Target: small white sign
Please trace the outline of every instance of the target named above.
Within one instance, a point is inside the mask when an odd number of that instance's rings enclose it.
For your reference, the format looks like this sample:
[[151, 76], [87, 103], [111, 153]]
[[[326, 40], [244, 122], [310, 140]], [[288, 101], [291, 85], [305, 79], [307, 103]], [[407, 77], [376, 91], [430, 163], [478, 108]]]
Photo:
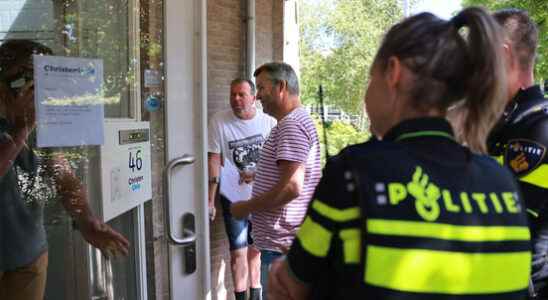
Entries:
[[145, 87], [149, 88], [152, 87], [159, 87], [161, 82], [161, 75], [159, 71], [157, 70], [150, 69], [146, 69], [144, 73], [144, 83]]
[[104, 141], [104, 108], [102, 87], [103, 83], [103, 61], [98, 59], [90, 59], [52, 56], [34, 55], [35, 102], [37, 122], [37, 147], [56, 147], [90, 145], [102, 145]]
[[150, 136], [149, 122], [121, 121], [106, 121], [105, 126], [105, 142], [101, 149], [102, 195], [102, 204], [103, 220], [108, 221], [128, 211], [152, 198]]

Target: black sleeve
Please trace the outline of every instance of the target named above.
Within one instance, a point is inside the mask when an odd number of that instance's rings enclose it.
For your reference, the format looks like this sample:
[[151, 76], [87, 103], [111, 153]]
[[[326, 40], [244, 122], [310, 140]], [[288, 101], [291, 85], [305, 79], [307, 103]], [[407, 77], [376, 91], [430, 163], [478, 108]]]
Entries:
[[[540, 119], [535, 120], [534, 124], [524, 133], [524, 138], [531, 140], [543, 146], [548, 149], [548, 114], [544, 114], [538, 118]], [[547, 162], [547, 158], [545, 154], [544, 161]]]
[[[539, 169], [546, 169], [548, 172], [548, 114], [539, 113], [527, 121], [528, 124], [519, 129], [519, 135], [515, 138], [509, 140], [508, 148], [505, 153], [505, 162], [517, 177], [521, 180], [528, 175], [531, 179], [531, 174], [535, 172]], [[525, 163], [519, 161], [520, 157], [525, 158]], [[548, 183], [548, 178], [546, 179]]]
[[326, 164], [323, 175], [316, 189], [303, 224], [299, 230], [287, 257], [290, 271], [295, 278], [304, 283], [315, 285], [325, 279], [325, 275], [332, 273], [334, 265], [342, 265], [342, 258], [339, 250], [342, 242], [339, 233], [350, 226], [355, 226], [356, 218], [349, 220], [340, 217], [344, 215], [348, 216], [360, 211], [357, 204], [352, 203], [352, 198], [347, 185], [352, 179], [337, 159], [333, 159]]
[[517, 177], [519, 185], [528, 209], [535, 213], [543, 211], [543, 215], [548, 209], [548, 121], [548, 115], [539, 113], [531, 122], [527, 129], [523, 131], [520, 137], [526, 144], [528, 140], [535, 145], [535, 151], [543, 151], [540, 155], [540, 160], [536, 159], [534, 155], [528, 154], [528, 169], [523, 172], [517, 173], [513, 167], [511, 161], [507, 161], [511, 169]]

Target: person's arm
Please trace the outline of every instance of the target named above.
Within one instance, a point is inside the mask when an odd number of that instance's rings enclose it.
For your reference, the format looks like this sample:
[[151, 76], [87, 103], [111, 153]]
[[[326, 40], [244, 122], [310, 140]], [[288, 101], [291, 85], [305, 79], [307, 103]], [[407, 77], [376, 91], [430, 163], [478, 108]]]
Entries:
[[282, 207], [299, 196], [303, 189], [305, 169], [303, 163], [281, 160], [278, 164], [280, 179], [276, 185], [269, 191], [247, 201], [243, 201], [235, 203], [231, 206], [231, 212], [235, 218], [243, 218], [254, 212], [274, 209], [280, 207]]
[[279, 180], [269, 191], [247, 201], [243, 201], [236, 203], [231, 207], [231, 211], [234, 216], [238, 218], [244, 217], [254, 212], [274, 209], [285, 205], [299, 196], [304, 186], [305, 170], [305, 164], [308, 159], [309, 154], [313, 146], [313, 142], [309, 137], [303, 125], [292, 119], [288, 119], [278, 124], [275, 152], [275, 161], [276, 159], [279, 175]]
[[120, 254], [127, 255], [129, 250], [129, 241], [122, 235], [94, 215], [89, 206], [85, 190], [85, 187], [74, 173], [69, 163], [60, 153], [54, 155], [46, 160], [47, 168], [53, 171], [53, 175], [56, 187], [63, 206], [76, 223], [78, 228], [85, 240], [93, 246], [99, 249], [108, 257]]
[[222, 122], [220, 121], [222, 112], [219, 112], [212, 117], [208, 125], [208, 207], [210, 220], [213, 221], [216, 215], [215, 202], [215, 197], [219, 187], [220, 169], [222, 166], [222, 145], [221, 130]]
[[208, 198], [209, 216], [212, 221], [215, 217], [216, 212], [215, 209], [215, 198], [219, 184], [218, 181], [220, 174], [221, 161], [221, 157], [220, 153], [213, 153], [209, 152], [208, 155]]
[[[548, 174], [548, 116], [544, 116], [543, 118], [535, 122], [527, 131], [522, 134], [519, 139], [510, 143], [509, 147], [511, 151], [506, 151], [505, 162], [519, 179], [520, 183], [525, 183], [548, 191], [548, 182], [547, 178]], [[532, 149], [528, 154], [525, 150], [527, 148]]]
[[[305, 218], [284, 261], [271, 269], [268, 292], [272, 295], [272, 299], [305, 299], [320, 294], [332, 292], [344, 272], [348, 271], [348, 267], [359, 270], [359, 256], [361, 244], [359, 231], [362, 225], [360, 215], [360, 210], [352, 191], [347, 190], [347, 186], [351, 183], [355, 184], [352, 176], [345, 175], [348, 171], [339, 158], [334, 156], [327, 164], [320, 182], [316, 188], [313, 199], [310, 204]], [[340, 251], [344, 244], [344, 251]]]

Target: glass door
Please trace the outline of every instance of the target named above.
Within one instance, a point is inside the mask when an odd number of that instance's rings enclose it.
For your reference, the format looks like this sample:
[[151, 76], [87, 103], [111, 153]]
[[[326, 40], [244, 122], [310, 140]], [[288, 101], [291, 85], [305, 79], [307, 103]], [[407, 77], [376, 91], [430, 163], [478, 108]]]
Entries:
[[[51, 48], [56, 56], [95, 58], [102, 59], [104, 68], [104, 106], [105, 118], [140, 121], [139, 18], [139, 0], [0, 0], [0, 44], [9, 39], [29, 39]], [[127, 238], [131, 244], [129, 256], [110, 259], [105, 259], [100, 252], [84, 242], [70, 218], [64, 211], [54, 189], [48, 185], [48, 179], [45, 175], [26, 185], [28, 194], [33, 196], [28, 200], [44, 208], [44, 220], [49, 246], [49, 265], [45, 299], [146, 299], [146, 278], [144, 246], [144, 215], [142, 205], [113, 218], [108, 224]], [[88, 201], [96, 215], [101, 217], [101, 205], [99, 146], [80, 146], [60, 149], [68, 160], [86, 189]], [[38, 155], [44, 155], [43, 151], [37, 149]]]

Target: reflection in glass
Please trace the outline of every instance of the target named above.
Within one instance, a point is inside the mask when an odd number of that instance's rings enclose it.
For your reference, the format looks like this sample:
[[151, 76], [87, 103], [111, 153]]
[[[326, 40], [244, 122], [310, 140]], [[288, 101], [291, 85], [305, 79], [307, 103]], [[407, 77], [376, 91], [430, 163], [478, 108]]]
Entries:
[[136, 57], [131, 50], [130, 39], [135, 38], [127, 33], [132, 33], [129, 14], [131, 3], [125, 0], [5, 0], [0, 2], [0, 42], [7, 39], [30, 39], [41, 43], [53, 49], [55, 55], [94, 58], [102, 58], [104, 65], [104, 79], [105, 117], [112, 118], [128, 118], [133, 117], [130, 99], [133, 91], [137, 86], [138, 81], [136, 77]]
[[[30, 39], [52, 48], [54, 55], [103, 59], [104, 70], [103, 103], [106, 118], [135, 118], [134, 109], [139, 93], [139, 78], [137, 37], [132, 12], [137, 11], [137, 0], [0, 0], [0, 44], [7, 39]], [[49, 172], [41, 162], [37, 172], [33, 175], [18, 169], [19, 186], [25, 196], [26, 203], [44, 208], [44, 222], [48, 236], [49, 250], [48, 280], [45, 299], [105, 299], [138, 299], [136, 283], [135, 254], [132, 248], [129, 257], [109, 260], [83, 242], [66, 213], [62, 209]], [[93, 208], [97, 208], [100, 192], [97, 147], [84, 146], [68, 148], [57, 148], [69, 162], [74, 171], [87, 188], [87, 194], [96, 196], [88, 199]], [[131, 211], [109, 223], [135, 244], [134, 235], [135, 227], [134, 212]], [[34, 149], [42, 162], [54, 151], [50, 149]], [[60, 86], [71, 83], [59, 82]]]

